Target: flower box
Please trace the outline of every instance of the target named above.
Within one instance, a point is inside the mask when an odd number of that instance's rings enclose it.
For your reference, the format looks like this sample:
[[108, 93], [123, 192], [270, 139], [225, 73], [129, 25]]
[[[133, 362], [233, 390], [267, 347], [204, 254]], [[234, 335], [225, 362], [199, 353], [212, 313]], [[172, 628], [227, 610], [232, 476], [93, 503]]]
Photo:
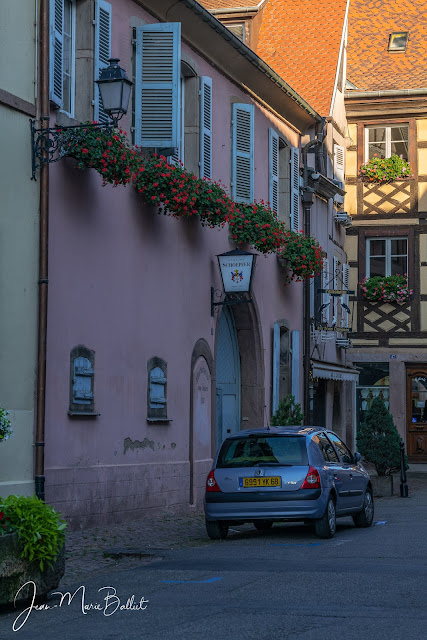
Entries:
[[389, 158], [381, 158], [374, 154], [374, 156], [360, 168], [360, 175], [365, 181], [383, 183], [389, 182], [400, 179], [406, 179], [410, 177], [412, 173], [410, 164], [399, 156], [393, 155]]
[[362, 298], [371, 302], [394, 303], [403, 304], [410, 300], [413, 294], [413, 290], [408, 288], [408, 281], [407, 274], [402, 275], [399, 274], [385, 277], [377, 276], [369, 278], [365, 277], [359, 284]]

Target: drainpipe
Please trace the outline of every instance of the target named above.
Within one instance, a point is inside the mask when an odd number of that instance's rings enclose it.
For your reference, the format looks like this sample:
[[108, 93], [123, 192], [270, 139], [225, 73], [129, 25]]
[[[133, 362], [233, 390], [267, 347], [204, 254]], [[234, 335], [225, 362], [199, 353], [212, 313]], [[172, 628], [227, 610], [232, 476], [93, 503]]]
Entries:
[[[49, 186], [49, 163], [44, 163], [40, 169], [40, 204], [39, 227], [39, 257], [38, 330], [37, 383], [37, 398], [35, 448], [35, 490], [37, 497], [44, 500], [45, 494], [44, 457], [45, 435], [45, 399], [46, 365], [47, 308], [48, 278], [48, 208]], [[38, 114], [41, 129], [48, 129], [50, 116], [49, 89], [49, 0], [40, 0], [39, 61], [38, 67], [39, 71], [39, 105]]]
[[[305, 278], [303, 287], [304, 305], [304, 313], [303, 332], [304, 338], [303, 365], [304, 374], [303, 383], [304, 421], [304, 425], [310, 425], [311, 420], [310, 409], [310, 398], [309, 389], [310, 385], [311, 349], [311, 337], [310, 300], [310, 278]], [[317, 138], [306, 144], [302, 151], [303, 169], [303, 187], [302, 194], [304, 217], [304, 233], [306, 237], [310, 237], [311, 233], [311, 208], [314, 202], [315, 190], [308, 186], [307, 154], [313, 147], [322, 147], [324, 134], [320, 133]], [[316, 148], [316, 172], [318, 169], [317, 155], [318, 149]]]

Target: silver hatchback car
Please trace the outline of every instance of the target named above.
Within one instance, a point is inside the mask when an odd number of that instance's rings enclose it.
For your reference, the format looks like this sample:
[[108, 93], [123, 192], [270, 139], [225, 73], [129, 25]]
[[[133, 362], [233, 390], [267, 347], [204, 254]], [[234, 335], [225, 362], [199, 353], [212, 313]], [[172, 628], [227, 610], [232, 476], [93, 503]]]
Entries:
[[370, 527], [374, 517], [373, 493], [370, 478], [360, 462], [360, 453], [353, 454], [336, 434], [327, 429], [316, 427], [273, 427], [240, 432], [223, 440], [206, 481], [205, 508], [207, 534], [212, 539], [224, 539], [227, 535], [229, 526], [251, 521], [258, 530], [267, 530], [276, 521], [314, 521], [316, 534], [322, 538], [331, 538], [336, 532], [336, 518], [351, 515], [357, 527]]

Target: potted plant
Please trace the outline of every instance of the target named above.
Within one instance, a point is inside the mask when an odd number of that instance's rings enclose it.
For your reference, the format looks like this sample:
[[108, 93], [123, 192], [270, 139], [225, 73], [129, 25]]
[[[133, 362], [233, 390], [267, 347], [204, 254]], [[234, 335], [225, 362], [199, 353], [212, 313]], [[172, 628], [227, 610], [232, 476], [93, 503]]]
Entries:
[[52, 507], [36, 497], [11, 495], [6, 498], [0, 498], [0, 605], [10, 603], [16, 600], [24, 600], [33, 595], [33, 588], [30, 584], [21, 589], [27, 582], [34, 582], [38, 597], [57, 587], [65, 569], [65, 558], [64, 547], [66, 523]]
[[366, 277], [359, 283], [361, 292], [363, 298], [372, 302], [396, 302], [401, 304], [410, 300], [414, 290], [409, 289], [407, 273], [402, 276], [400, 274], [388, 276], [376, 276], [369, 278]]
[[380, 396], [377, 396], [372, 402], [371, 406], [366, 412], [364, 420], [358, 428], [357, 437], [357, 444], [358, 450], [366, 461], [373, 464], [378, 474], [378, 478], [371, 478], [375, 496], [393, 495], [393, 478], [392, 474], [400, 469], [400, 437], [391, 415]]
[[300, 404], [296, 403], [293, 395], [289, 394], [280, 400], [278, 408], [276, 412], [271, 419], [271, 426], [285, 426], [302, 425], [303, 417]]
[[9, 412], [4, 409], [5, 408], [0, 407], [0, 442], [7, 440], [12, 434], [12, 429], [11, 422], [9, 419]]
[[368, 182], [386, 183], [400, 179], [406, 179], [411, 177], [411, 168], [409, 163], [398, 155], [393, 155], [388, 158], [380, 158], [375, 154], [367, 163], [363, 164], [360, 170], [361, 177]]

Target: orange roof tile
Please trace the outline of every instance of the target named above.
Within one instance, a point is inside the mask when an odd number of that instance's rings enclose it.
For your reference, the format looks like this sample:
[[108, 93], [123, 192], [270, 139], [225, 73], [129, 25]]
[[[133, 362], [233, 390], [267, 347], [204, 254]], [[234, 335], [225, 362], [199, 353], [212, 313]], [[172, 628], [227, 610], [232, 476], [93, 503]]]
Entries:
[[264, 9], [256, 53], [261, 57], [319, 113], [324, 116], [329, 115], [343, 30], [347, 0], [269, 0]]
[[261, 0], [199, 0], [200, 4], [201, 4], [209, 11], [224, 9], [250, 7], [256, 9], [261, 2]]
[[[350, 0], [347, 77], [359, 90], [390, 90], [423, 88], [427, 87], [427, 33], [426, 4], [425, 0], [391, 0], [386, 2], [382, 0]], [[405, 52], [388, 52], [389, 37], [391, 33], [409, 31], [409, 39]]]

